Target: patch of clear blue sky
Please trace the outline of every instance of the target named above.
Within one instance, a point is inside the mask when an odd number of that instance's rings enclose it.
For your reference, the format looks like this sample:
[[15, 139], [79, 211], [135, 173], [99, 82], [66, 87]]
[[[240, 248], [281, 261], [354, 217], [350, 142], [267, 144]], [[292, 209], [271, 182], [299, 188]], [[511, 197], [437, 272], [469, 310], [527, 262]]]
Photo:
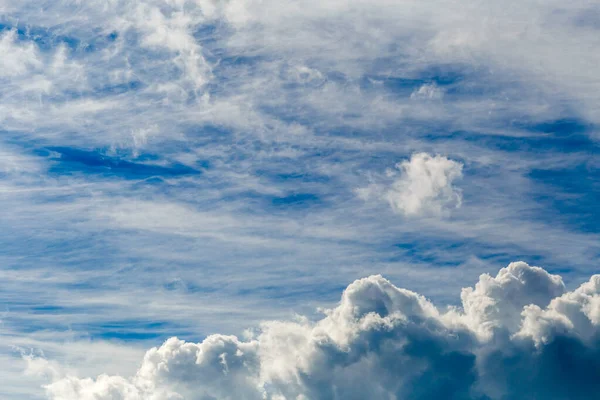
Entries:
[[0, 18], [0, 32], [12, 31], [16, 32], [17, 36], [20, 41], [32, 42], [35, 43], [38, 49], [43, 52], [51, 51], [62, 45], [65, 46], [75, 53], [86, 53], [99, 51], [104, 49], [118, 38], [118, 32], [113, 32], [107, 35], [103, 34], [98, 34], [94, 35], [88, 40], [66, 35], [60, 34], [61, 27], [49, 28], [28, 25], [16, 22], [16, 23]]
[[[54, 160], [55, 164], [49, 169], [49, 173], [63, 174], [70, 174], [78, 172], [86, 174], [94, 174], [96, 173], [109, 176], [122, 177], [128, 179], [141, 179], [153, 177], [167, 177], [182, 176], [195, 174], [199, 174], [202, 172], [182, 164], [176, 164], [165, 166], [139, 162], [132, 162], [117, 156], [109, 156], [100, 151], [89, 151], [68, 147], [48, 147], [44, 150], [40, 151], [41, 155], [48, 152], [49, 158]], [[153, 155], [146, 155], [139, 161], [152, 161], [152, 159], [157, 160], [161, 158]], [[58, 153], [58, 157], [52, 157], [51, 152]]]

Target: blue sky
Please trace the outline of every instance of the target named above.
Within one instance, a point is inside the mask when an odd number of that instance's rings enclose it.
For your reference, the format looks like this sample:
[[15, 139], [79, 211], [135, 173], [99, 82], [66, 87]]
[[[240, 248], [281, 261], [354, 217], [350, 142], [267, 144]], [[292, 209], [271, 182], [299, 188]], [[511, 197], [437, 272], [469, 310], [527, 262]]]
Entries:
[[600, 239], [600, 77], [600, 8], [591, 1], [477, 1], [360, 1], [150, 0], [0, 1], [0, 328], [0, 394], [2, 399], [69, 399], [65, 394], [52, 397], [41, 386], [58, 377], [28, 372], [27, 355], [46, 361], [56, 376], [134, 375], [146, 350], [173, 336], [197, 343], [213, 332], [241, 336], [264, 320], [318, 319], [318, 307], [335, 307], [344, 288], [357, 279], [380, 273], [395, 285], [424, 295], [440, 309], [461, 305], [460, 290], [518, 260], [561, 275], [568, 290], [574, 290], [599, 270]]

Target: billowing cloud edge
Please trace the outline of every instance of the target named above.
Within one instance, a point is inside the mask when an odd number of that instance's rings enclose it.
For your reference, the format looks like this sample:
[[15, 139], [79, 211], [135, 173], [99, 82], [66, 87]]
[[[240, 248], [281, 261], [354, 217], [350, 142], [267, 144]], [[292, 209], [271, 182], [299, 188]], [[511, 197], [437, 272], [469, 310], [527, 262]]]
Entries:
[[[57, 400], [93, 400], [252, 399], [426, 399], [434, 398], [471, 399], [545, 398], [550, 399], [584, 398], [600, 387], [600, 275], [594, 275], [574, 291], [567, 291], [561, 277], [520, 261], [500, 270], [495, 277], [483, 273], [474, 287], [462, 289], [461, 297], [462, 307], [447, 307], [444, 311], [416, 292], [398, 288], [379, 274], [358, 280], [346, 287], [338, 306], [324, 311], [324, 318], [314, 322], [301, 318], [296, 321], [267, 321], [245, 339], [219, 334], [209, 336], [200, 343], [187, 342], [174, 337], [147, 352], [136, 374], [132, 377], [101, 375], [95, 378], [83, 378], [60, 374], [54, 366], [48, 375], [53, 381], [45, 386], [47, 398]], [[47, 361], [27, 356], [30, 371], [42, 373]]]

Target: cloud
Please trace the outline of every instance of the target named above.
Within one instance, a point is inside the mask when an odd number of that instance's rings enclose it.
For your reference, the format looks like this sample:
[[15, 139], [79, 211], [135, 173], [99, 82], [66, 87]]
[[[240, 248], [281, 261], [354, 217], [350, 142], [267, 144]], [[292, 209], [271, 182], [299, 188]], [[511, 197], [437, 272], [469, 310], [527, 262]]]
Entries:
[[441, 215], [447, 209], [460, 207], [462, 200], [461, 192], [452, 185], [455, 180], [462, 177], [462, 164], [439, 155], [433, 156], [426, 153], [417, 153], [412, 155], [410, 161], [404, 161], [396, 165], [397, 169], [401, 171], [401, 175], [384, 195], [394, 210], [409, 216], [425, 214]]
[[7, 55], [0, 62], [0, 76], [4, 78], [7, 77], [15, 77], [26, 74], [31, 71], [42, 66], [36, 47], [31, 43], [20, 45], [16, 42], [16, 31], [9, 31], [4, 33], [0, 37], [0, 51]]
[[[519, 261], [503, 269], [494, 277], [484, 274], [474, 288], [463, 289], [461, 307], [443, 311], [419, 294], [395, 286], [379, 274], [358, 280], [346, 287], [338, 306], [324, 311], [324, 317], [314, 323], [301, 317], [296, 321], [272, 321], [263, 323], [249, 338], [242, 340], [234, 336], [211, 335], [199, 344], [173, 338], [147, 352], [137, 373], [132, 377], [100, 375], [96, 378], [59, 377], [46, 386], [47, 397], [53, 400], [296, 399], [388, 399], [392, 398], [429, 399], [497, 399], [522, 398], [577, 399], [599, 388], [600, 348], [600, 275], [596, 275], [573, 291], [566, 293], [561, 277]], [[36, 370], [45, 363], [36, 362]]]
[[521, 314], [525, 306], [530, 305], [545, 306], [553, 299], [563, 294], [565, 289], [562, 279], [558, 276], [549, 274], [541, 268], [531, 267], [521, 262], [512, 264], [500, 270], [496, 277], [485, 274], [481, 275], [479, 281], [474, 288], [466, 288], [462, 290], [461, 297], [467, 323], [471, 329], [479, 334], [489, 338], [498, 330], [506, 330], [510, 335], [518, 330], [521, 323]]
[[411, 93], [410, 98], [417, 100], [438, 100], [443, 99], [444, 91], [434, 83], [430, 84], [425, 84], [421, 86], [417, 89]]
[[[147, 342], [192, 332], [203, 338], [208, 332], [233, 332], [260, 319], [281, 319], [290, 308], [306, 314], [315, 302], [334, 302], [341, 283], [379, 272], [442, 302], [491, 265], [526, 256], [552, 268], [564, 270], [565, 283], [577, 281], [594, 269], [600, 241], [594, 188], [599, 183], [593, 145], [586, 141], [599, 117], [597, 15], [586, 1], [521, 1], [493, 2], [466, 0], [460, 9], [448, 0], [413, 1], [217, 0], [29, 0], [1, 2], [4, 16], [0, 29], [0, 123], [1, 278], [2, 343], [44, 349], [49, 358], [78, 369], [79, 376], [120, 375], [122, 380], [101, 380], [100, 384], [129, 385], [143, 395], [143, 386], [129, 379], [141, 358], [123, 349], [152, 347]], [[520, 328], [522, 303], [529, 301], [541, 308], [530, 307], [526, 342], [538, 347], [569, 327], [562, 316], [569, 298], [549, 312], [538, 300], [521, 297], [498, 311], [493, 304], [528, 286], [523, 278], [492, 278], [468, 296], [470, 317], [458, 318], [477, 339], [514, 335]], [[389, 176], [378, 176], [367, 190], [375, 201], [359, 202], [351, 189], [365, 185], [365, 174], [377, 174], [416, 151], [441, 154], [469, 166], [467, 182], [456, 179], [440, 192], [428, 184], [411, 193], [410, 174], [401, 167]], [[33, 383], [10, 376], [0, 390], [0, 398], [29, 398]], [[299, 376], [294, 363], [275, 358], [273, 369], [292, 396], [288, 380]], [[87, 342], [122, 340], [118, 351], [94, 351]], [[281, 323], [277, 326], [303, 338], [310, 325]], [[405, 216], [453, 216], [449, 218], [390, 219], [389, 204]], [[102, 362], [78, 358], [87, 345], [89, 353], [105, 355]], [[77, 158], [48, 154], [48, 148], [69, 149]], [[0, 364], [20, 368], [0, 351]], [[556, 288], [549, 280], [546, 295], [553, 298]], [[572, 321], [574, 330], [585, 329], [585, 323]], [[67, 331], [78, 344], [62, 339]], [[456, 210], [462, 196], [466, 206]], [[19, 389], [28, 395], [10, 395]]]
[[367, 187], [358, 189], [356, 194], [365, 200], [375, 197], [387, 201], [394, 211], [405, 216], [442, 216], [453, 208], [459, 208], [462, 203], [462, 195], [460, 189], [453, 186], [454, 181], [462, 177], [463, 164], [439, 155], [432, 156], [426, 153], [414, 153], [409, 160], [402, 161], [395, 166], [397, 170], [388, 170], [386, 175], [390, 178], [396, 178], [387, 187], [381, 184], [374, 183]]
[[588, 281], [572, 292], [566, 293], [559, 297], [553, 299], [545, 310], [535, 303], [526, 306], [522, 313], [524, 319], [519, 335], [532, 337], [538, 345], [545, 344], [552, 341], [565, 332], [572, 332], [578, 337], [587, 342], [598, 340], [597, 334], [600, 323], [600, 286], [600, 275], [595, 275]]

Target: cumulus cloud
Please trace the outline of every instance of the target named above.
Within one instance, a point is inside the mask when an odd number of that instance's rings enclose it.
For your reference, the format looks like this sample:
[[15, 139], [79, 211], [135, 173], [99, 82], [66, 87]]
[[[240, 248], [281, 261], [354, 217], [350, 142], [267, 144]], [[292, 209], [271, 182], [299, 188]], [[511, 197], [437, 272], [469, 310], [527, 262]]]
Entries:
[[543, 306], [549, 304], [551, 300], [563, 294], [565, 289], [562, 279], [558, 276], [549, 274], [541, 268], [531, 267], [524, 263], [513, 263], [509, 267], [501, 269], [495, 278], [487, 274], [481, 275], [479, 282], [472, 288], [462, 289], [461, 298], [465, 315], [465, 320], [472, 330], [488, 338], [497, 330], [505, 330], [511, 334], [517, 331], [521, 322], [520, 317], [524, 307], [528, 305]]
[[433, 156], [426, 153], [414, 153], [409, 161], [403, 161], [395, 166], [402, 173], [385, 195], [387, 200], [395, 211], [408, 215], [432, 214], [439, 215], [447, 209], [460, 207], [462, 199], [460, 191], [452, 185], [455, 180], [462, 177], [462, 164], [439, 155]]
[[364, 199], [377, 198], [387, 201], [395, 212], [408, 216], [441, 216], [453, 208], [460, 208], [462, 201], [462, 195], [460, 190], [453, 185], [454, 181], [462, 177], [463, 164], [440, 155], [433, 156], [427, 153], [414, 153], [410, 160], [406, 160], [396, 164], [396, 170], [387, 170], [387, 177], [395, 179], [388, 185], [375, 183], [365, 188], [357, 189], [358, 196]]
[[484, 274], [474, 288], [463, 289], [461, 307], [441, 310], [420, 294], [397, 287], [380, 275], [357, 280], [346, 288], [338, 305], [316, 322], [306, 320], [265, 322], [253, 337], [243, 341], [234, 336], [212, 335], [200, 343], [190, 343], [174, 338], [147, 352], [137, 373], [132, 377], [100, 375], [96, 378], [59, 377], [46, 386], [47, 397], [54, 400], [281, 399], [506, 399], [513, 398], [578, 399], [600, 388], [600, 275], [596, 275], [573, 291], [566, 292], [561, 277], [519, 261], [503, 269], [494, 277]]

